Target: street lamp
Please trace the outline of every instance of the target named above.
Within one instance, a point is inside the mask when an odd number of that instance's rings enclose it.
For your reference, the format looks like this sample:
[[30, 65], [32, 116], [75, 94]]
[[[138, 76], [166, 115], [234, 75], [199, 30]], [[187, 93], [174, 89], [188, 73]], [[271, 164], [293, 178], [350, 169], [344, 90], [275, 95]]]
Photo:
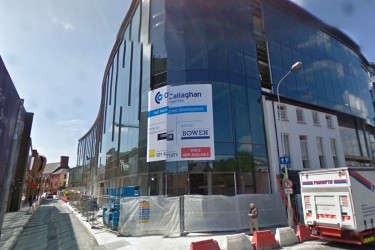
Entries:
[[[280, 80], [277, 85], [277, 89], [278, 107], [278, 117], [280, 128], [280, 133], [281, 141], [280, 139], [281, 145], [281, 154], [284, 158], [285, 155], [284, 146], [284, 141], [282, 125], [281, 118], [281, 106], [279, 92], [279, 88], [280, 84], [291, 72], [296, 70], [302, 67], [303, 63], [299, 61], [295, 63], [294, 63], [290, 69]], [[288, 219], [288, 223], [289, 227], [293, 227], [293, 210], [291, 207], [291, 200], [289, 192], [287, 195], [288, 208], [287, 209]], [[286, 165], [285, 168], [285, 178], [288, 179], [288, 169]]]

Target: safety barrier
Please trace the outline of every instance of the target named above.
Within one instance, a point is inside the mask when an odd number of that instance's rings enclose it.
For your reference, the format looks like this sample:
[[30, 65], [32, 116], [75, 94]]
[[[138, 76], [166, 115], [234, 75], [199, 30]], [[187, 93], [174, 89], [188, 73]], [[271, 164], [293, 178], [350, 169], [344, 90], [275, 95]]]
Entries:
[[43, 199], [44, 198], [38, 198], [38, 199], [34, 201], [30, 207], [30, 209], [25, 213], [28, 214], [29, 214], [29, 215], [33, 213], [37, 210], [41, 203]]
[[307, 227], [305, 226], [307, 225], [297, 225], [297, 231], [296, 235], [300, 242], [308, 241], [314, 239], [311, 236], [312, 230]]
[[275, 248], [279, 246], [275, 239], [275, 237], [271, 231], [270, 230], [267, 230], [263, 231], [258, 231], [254, 232], [254, 235], [252, 240], [252, 244], [256, 250], [265, 250]]
[[208, 239], [208, 240], [199, 241], [195, 242], [191, 242], [190, 246], [190, 250], [220, 250], [220, 248], [217, 241], [212, 239]]
[[226, 236], [227, 243], [227, 245], [226, 249], [229, 250], [233, 249], [248, 250], [253, 250], [253, 247], [251, 243], [249, 238], [243, 233], [239, 234], [229, 235]]
[[284, 227], [282, 228], [277, 228], [276, 231], [275, 237], [276, 241], [278, 241], [280, 246], [282, 247], [292, 245], [299, 242], [298, 238], [296, 236], [294, 229], [293, 229], [290, 227]]

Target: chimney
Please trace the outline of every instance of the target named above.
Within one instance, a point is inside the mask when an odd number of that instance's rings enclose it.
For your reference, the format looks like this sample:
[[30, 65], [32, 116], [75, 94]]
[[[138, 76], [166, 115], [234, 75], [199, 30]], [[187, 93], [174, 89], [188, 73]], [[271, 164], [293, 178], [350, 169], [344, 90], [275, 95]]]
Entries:
[[68, 167], [69, 159], [69, 157], [67, 156], [62, 156], [61, 155], [60, 166], [64, 167]]

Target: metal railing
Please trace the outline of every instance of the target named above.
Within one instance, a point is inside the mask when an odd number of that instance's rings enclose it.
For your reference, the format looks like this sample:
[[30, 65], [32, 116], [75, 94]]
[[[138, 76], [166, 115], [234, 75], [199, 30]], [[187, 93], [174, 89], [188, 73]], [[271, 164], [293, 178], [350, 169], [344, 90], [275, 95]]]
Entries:
[[85, 220], [91, 224], [92, 228], [100, 228], [103, 226], [101, 222], [101, 221], [97, 218], [102, 216], [101, 215], [97, 201], [98, 199], [97, 197], [78, 193], [70, 193], [69, 202], [69, 203], [77, 212], [81, 214], [81, 215]]

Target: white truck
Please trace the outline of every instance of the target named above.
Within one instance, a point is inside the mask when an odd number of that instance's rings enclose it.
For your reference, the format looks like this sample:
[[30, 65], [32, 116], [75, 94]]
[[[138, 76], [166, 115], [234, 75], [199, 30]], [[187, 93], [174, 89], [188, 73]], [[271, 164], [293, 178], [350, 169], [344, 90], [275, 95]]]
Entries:
[[305, 223], [312, 231], [311, 237], [354, 244], [367, 244], [375, 242], [375, 168], [353, 168], [343, 167], [345, 168], [322, 169], [318, 170], [304, 171], [299, 173], [301, 188], [302, 203]]

